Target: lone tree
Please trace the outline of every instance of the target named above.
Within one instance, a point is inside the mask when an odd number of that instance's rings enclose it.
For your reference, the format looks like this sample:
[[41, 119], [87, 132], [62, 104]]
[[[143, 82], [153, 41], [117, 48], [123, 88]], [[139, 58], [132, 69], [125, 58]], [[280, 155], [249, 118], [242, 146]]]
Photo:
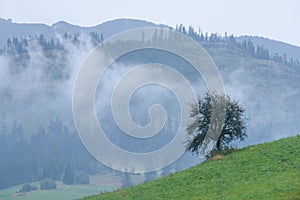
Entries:
[[[210, 125], [215, 132], [218, 128], [221, 133], [217, 140], [216, 144], [213, 151], [219, 150], [223, 150], [231, 147], [231, 142], [235, 140], [243, 141], [247, 136], [246, 132], [245, 119], [243, 118], [243, 114], [245, 110], [237, 101], [231, 100], [229, 96], [218, 95], [213, 93], [206, 93], [203, 99], [198, 98], [198, 103], [192, 104], [191, 117], [195, 120], [187, 128], [187, 132], [190, 136], [190, 138], [187, 145], [186, 150], [198, 155], [200, 154], [200, 149], [209, 130]], [[216, 119], [212, 120], [212, 108], [220, 107], [223, 102], [223, 116], [221, 111], [215, 115]], [[224, 122], [220, 126], [220, 121]]]

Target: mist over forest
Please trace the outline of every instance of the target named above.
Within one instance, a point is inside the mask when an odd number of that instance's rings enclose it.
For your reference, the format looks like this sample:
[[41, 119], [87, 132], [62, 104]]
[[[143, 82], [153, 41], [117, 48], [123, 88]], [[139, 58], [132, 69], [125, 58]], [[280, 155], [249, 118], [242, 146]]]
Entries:
[[[56, 180], [62, 180], [68, 170], [72, 169], [76, 183], [87, 183], [86, 178], [93, 175], [113, 173], [120, 177], [125, 175], [121, 172], [115, 171], [105, 166], [92, 157], [81, 142], [74, 126], [72, 111], [72, 99], [73, 85], [81, 65], [95, 46], [102, 43], [106, 39], [117, 33], [134, 28], [147, 27], [156, 27], [157, 31], [149, 42], [162, 42], [169, 39], [160, 34], [161, 27], [169, 27], [165, 25], [157, 25], [146, 21], [124, 19], [112, 21], [93, 27], [81, 27], [62, 22], [57, 23], [50, 27], [45, 25], [29, 24], [18, 24], [0, 18], [0, 90], [0, 189], [22, 183], [37, 181], [49, 178]], [[300, 75], [300, 65], [299, 61], [300, 47], [293, 46], [264, 38], [259, 39], [250, 37], [238, 38], [231, 34], [209, 33], [196, 30], [192, 27], [178, 25], [174, 30], [189, 36], [202, 45], [213, 59], [221, 73], [225, 86], [226, 93], [234, 99], [240, 102], [246, 110], [248, 139], [234, 144], [237, 148], [299, 134], [300, 128], [298, 121], [300, 114], [300, 93], [299, 89]], [[168, 114], [166, 123], [160, 134], [148, 141], [144, 141], [132, 138], [122, 133], [115, 124], [110, 107], [110, 99], [113, 88], [117, 81], [127, 72], [135, 66], [150, 62], [155, 62], [172, 65], [188, 78], [196, 89], [198, 95], [204, 95], [207, 90], [203, 79], [195, 76], [195, 70], [184, 61], [176, 59], [173, 55], [155, 50], [145, 50], [131, 53], [119, 59], [108, 69], [100, 83], [95, 96], [95, 108], [99, 123], [103, 125], [103, 129], [110, 134], [106, 136], [119, 146], [129, 151], [142, 152], [152, 151], [163, 146], [171, 141], [178, 128], [178, 123], [180, 119], [180, 110], [175, 96], [165, 88], [155, 85], [148, 86], [136, 91], [130, 102], [130, 110], [133, 120], [138, 124], [144, 125], [149, 123], [148, 109], [154, 104], [162, 104]], [[154, 172], [143, 176], [149, 180], [158, 175], [164, 175], [190, 167], [200, 162], [197, 157], [193, 157], [190, 153], [186, 153], [178, 161], [158, 172]], [[124, 178], [124, 185], [128, 185], [129, 180]]]

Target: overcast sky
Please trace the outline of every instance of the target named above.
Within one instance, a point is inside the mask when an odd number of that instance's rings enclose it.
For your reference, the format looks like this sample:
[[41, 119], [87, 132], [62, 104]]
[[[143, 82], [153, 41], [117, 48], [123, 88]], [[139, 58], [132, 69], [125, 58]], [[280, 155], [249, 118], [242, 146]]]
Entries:
[[62, 20], [74, 24], [85, 26], [91, 26], [102, 23], [109, 20], [120, 18], [131, 18], [147, 20], [156, 23], [160, 23], [174, 26], [178, 24], [193, 25], [196, 29], [200, 26], [202, 30], [210, 32], [217, 32], [223, 34], [226, 32], [236, 35], [255, 35], [262, 36], [300, 46], [300, 0], [208, 0], [204, 1], [200, 0], [186, 0], [182, 1], [176, 0], [96, 0], [51, 0], [46, 1], [40, 0], [0, 0], [0, 17], [5, 18], [12, 18], [14, 22], [39, 23], [45, 23], [49, 25]]

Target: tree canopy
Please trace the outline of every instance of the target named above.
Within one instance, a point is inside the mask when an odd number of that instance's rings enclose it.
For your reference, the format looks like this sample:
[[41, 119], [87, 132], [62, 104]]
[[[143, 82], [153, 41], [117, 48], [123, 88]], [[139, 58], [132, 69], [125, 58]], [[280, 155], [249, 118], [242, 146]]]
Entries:
[[246, 132], [245, 119], [243, 115], [245, 110], [237, 101], [233, 100], [228, 96], [222, 96], [215, 94], [210, 93], [206, 93], [203, 99], [199, 98], [197, 103], [192, 104], [191, 115], [189, 115], [193, 118], [193, 122], [187, 127], [187, 133], [189, 134], [190, 138], [187, 145], [186, 150], [191, 152], [194, 154], [199, 154], [199, 151], [208, 132], [210, 126], [217, 127], [218, 125], [216, 120], [211, 121], [212, 111], [212, 104], [216, 105], [221, 103], [222, 100], [226, 100], [225, 101], [226, 112], [224, 122], [221, 127], [221, 133], [217, 140], [216, 147], [215, 145], [214, 150], [222, 150], [231, 147], [231, 143], [236, 140], [243, 141], [247, 136]]

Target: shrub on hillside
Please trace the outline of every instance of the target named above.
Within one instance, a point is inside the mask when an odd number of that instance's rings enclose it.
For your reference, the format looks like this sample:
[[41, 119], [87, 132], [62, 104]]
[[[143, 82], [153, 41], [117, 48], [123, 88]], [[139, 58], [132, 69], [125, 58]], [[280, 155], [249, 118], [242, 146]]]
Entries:
[[32, 191], [37, 190], [37, 186], [33, 185], [32, 185], [29, 183], [25, 183], [21, 186], [23, 187], [18, 191], [24, 193]]
[[57, 186], [56, 187], [56, 182], [52, 179], [43, 179], [45, 180], [41, 180], [40, 183], [40, 189], [43, 190], [55, 189]]

